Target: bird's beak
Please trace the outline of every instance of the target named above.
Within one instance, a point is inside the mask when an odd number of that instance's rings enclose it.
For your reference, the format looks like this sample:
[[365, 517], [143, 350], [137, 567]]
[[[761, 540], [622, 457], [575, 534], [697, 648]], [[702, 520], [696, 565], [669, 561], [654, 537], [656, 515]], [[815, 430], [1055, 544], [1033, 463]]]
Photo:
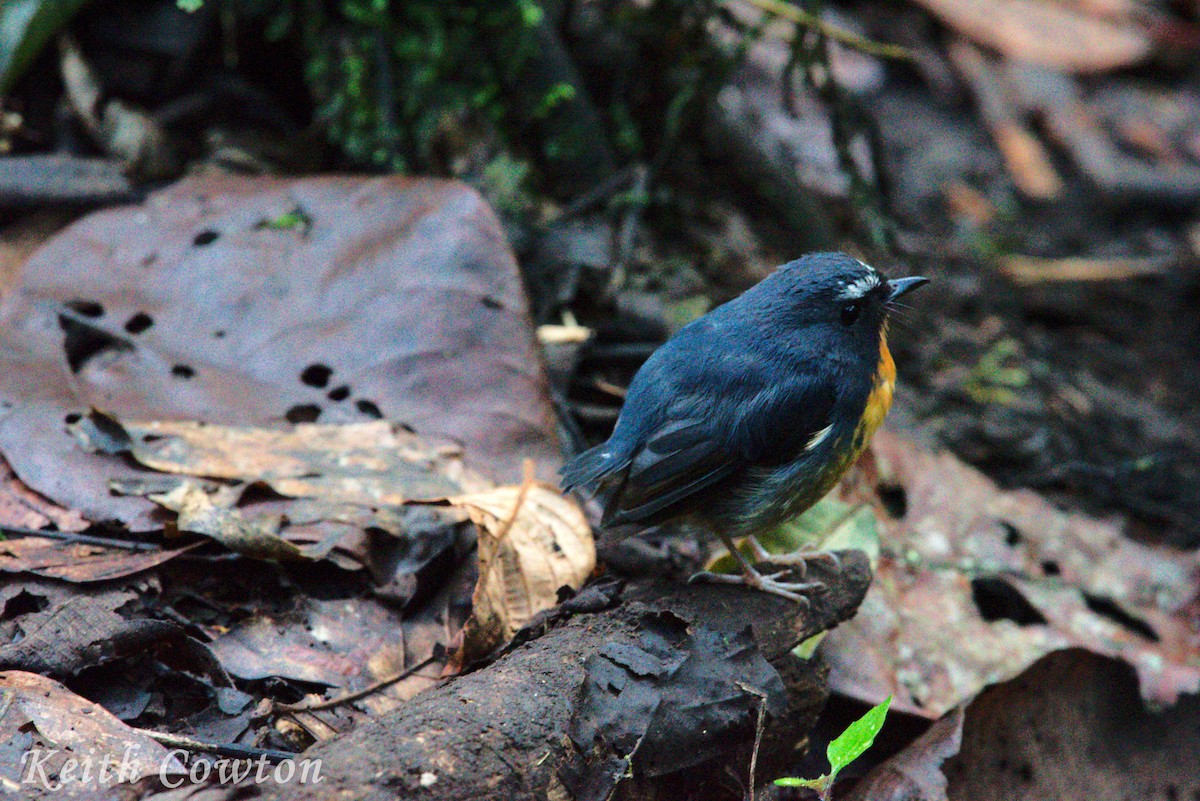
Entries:
[[903, 295], [929, 282], [929, 279], [924, 277], [907, 277], [888, 281], [889, 291], [887, 302], [894, 301]]

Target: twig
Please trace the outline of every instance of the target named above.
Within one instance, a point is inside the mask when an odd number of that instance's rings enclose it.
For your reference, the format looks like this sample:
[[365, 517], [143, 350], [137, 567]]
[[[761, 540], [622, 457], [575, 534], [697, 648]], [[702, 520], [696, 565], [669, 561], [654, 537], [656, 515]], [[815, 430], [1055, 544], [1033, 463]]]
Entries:
[[146, 551], [161, 550], [161, 545], [154, 543], [132, 541], [107, 538], [71, 532], [32, 529], [8, 526], [0, 526], [0, 535], [7, 537], [39, 537], [67, 542], [138, 551]]
[[899, 60], [916, 61], [915, 55], [907, 48], [897, 45], [877, 42], [826, 22], [814, 15], [782, 0], [743, 0], [764, 12], [819, 32], [824, 36], [845, 46], [875, 56]]
[[748, 801], [755, 801], [755, 780], [758, 756], [762, 739], [765, 729], [765, 714], [767, 699], [766, 695], [752, 687], [739, 682], [739, 687], [744, 691], [756, 696], [759, 700], [755, 737], [750, 761], [747, 792], [746, 797]]
[[148, 737], [164, 745], [189, 751], [195, 753], [205, 753], [240, 759], [252, 759], [263, 758], [275, 762], [279, 762], [295, 758], [297, 753], [273, 749], [265, 749], [232, 744], [209, 743], [178, 735], [151, 730], [134, 728], [135, 732]]
[[310, 712], [339, 706], [354, 701], [383, 689], [414, 674], [435, 661], [435, 656], [430, 656], [396, 675], [379, 681], [359, 690], [351, 692], [335, 698], [312, 703], [303, 702], [295, 704], [275, 704], [274, 708], [279, 711], [291, 713], [296, 712]]

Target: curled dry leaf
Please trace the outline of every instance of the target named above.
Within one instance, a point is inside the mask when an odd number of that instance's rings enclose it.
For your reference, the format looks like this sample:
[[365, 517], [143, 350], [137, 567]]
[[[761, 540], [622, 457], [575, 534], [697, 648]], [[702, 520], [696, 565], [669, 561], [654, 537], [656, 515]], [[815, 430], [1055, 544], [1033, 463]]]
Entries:
[[293, 561], [307, 558], [305, 551], [278, 535], [283, 522], [281, 515], [247, 516], [233, 506], [237, 496], [220, 492], [211, 494], [196, 482], [184, 481], [169, 492], [149, 497], [179, 515], [176, 524], [178, 529], [210, 537], [236, 552], [255, 557], [280, 561]]
[[479, 574], [473, 597], [473, 612], [465, 627], [463, 646], [455, 661], [461, 665], [483, 656], [510, 638], [536, 614], [558, 604], [562, 587], [578, 590], [594, 570], [596, 554], [591, 530], [579, 505], [548, 485], [529, 481], [525, 483], [448, 499], [451, 505], [464, 511], [478, 528]]
[[[36, 674], [20, 671], [0, 671], [0, 691], [5, 699], [0, 711], [0, 738], [7, 740], [32, 725], [45, 743], [61, 751], [50, 755], [42, 766], [48, 776], [54, 776], [67, 758], [80, 760], [90, 756], [95, 786], [108, 787], [121, 781], [135, 781], [142, 777], [185, 773], [185, 768], [173, 754], [146, 735], [129, 727], [101, 706], [75, 694], [54, 680]], [[100, 774], [100, 765], [108, 764], [108, 770]], [[19, 776], [6, 775], [10, 780], [19, 781]], [[7, 765], [4, 774], [10, 774]]]
[[1096, 73], [1138, 63], [1151, 53], [1151, 39], [1144, 29], [1130, 21], [1102, 19], [1065, 4], [1043, 0], [916, 0], [920, 4], [952, 28], [975, 42], [995, 49], [1008, 58], [1073, 73]]
[[930, 453], [885, 432], [876, 437], [874, 446], [880, 484], [905, 498], [902, 518], [889, 517], [880, 505], [885, 552], [871, 588], [856, 618], [832, 632], [823, 643], [834, 690], [872, 703], [894, 693], [896, 709], [933, 718], [970, 699], [985, 686], [1008, 680], [1048, 653], [1074, 647], [1121, 659], [1136, 668], [1145, 699], [1165, 705], [1200, 689], [1197, 634], [1186, 613], [1200, 586], [1200, 556], [1137, 544], [1123, 535], [1119, 524], [1061, 511], [1030, 491], [1001, 491], [987, 478], [950, 455]]

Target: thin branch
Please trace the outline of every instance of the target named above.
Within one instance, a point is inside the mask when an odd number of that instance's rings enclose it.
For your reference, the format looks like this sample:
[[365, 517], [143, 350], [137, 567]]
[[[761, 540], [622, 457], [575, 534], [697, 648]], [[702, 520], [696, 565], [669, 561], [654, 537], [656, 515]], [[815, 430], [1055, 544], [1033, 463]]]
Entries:
[[134, 728], [136, 732], [169, 747], [181, 749], [194, 753], [205, 753], [240, 759], [253, 759], [264, 758], [273, 762], [279, 762], [295, 758], [296, 753], [273, 749], [264, 749], [230, 743], [226, 744], [205, 742], [178, 735], [146, 729]]
[[283, 712], [308, 712], [330, 708], [348, 703], [371, 694], [412, 675], [435, 661], [435, 657], [432, 655], [394, 676], [381, 680], [359, 690], [327, 700], [312, 703], [282, 704], [275, 704], [274, 709]]
[[898, 60], [915, 61], [915, 55], [908, 49], [899, 45], [877, 42], [826, 22], [818, 17], [783, 0], [744, 0], [749, 4], [770, 15], [784, 19], [799, 25], [819, 32], [826, 37], [852, 49], [879, 57]]

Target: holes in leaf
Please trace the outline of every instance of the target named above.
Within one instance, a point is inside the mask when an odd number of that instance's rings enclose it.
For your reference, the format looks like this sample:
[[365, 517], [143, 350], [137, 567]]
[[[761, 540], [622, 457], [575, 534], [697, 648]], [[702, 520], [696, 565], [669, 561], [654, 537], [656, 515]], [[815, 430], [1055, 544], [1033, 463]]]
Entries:
[[137, 335], [142, 333], [152, 327], [154, 323], [153, 318], [149, 315], [143, 312], [137, 312], [125, 323], [124, 328], [130, 335]]
[[50, 604], [49, 600], [44, 596], [33, 594], [26, 590], [21, 590], [4, 604], [0, 620], [10, 620], [26, 614], [35, 613], [46, 609]]
[[503, 304], [497, 299], [486, 295], [481, 298], [482, 305], [491, 309], [499, 309], [503, 308]]
[[314, 404], [300, 404], [292, 407], [285, 413], [285, 419], [289, 422], [294, 424], [315, 422], [319, 417], [321, 413], [320, 407]]
[[217, 330], [213, 332], [213, 339], [224, 339], [227, 335], [225, 330]]
[[99, 302], [90, 300], [73, 300], [65, 303], [66, 306], [80, 315], [89, 318], [98, 318], [104, 316], [104, 308]]
[[1049, 577], [1056, 577], [1061, 575], [1061, 568], [1057, 561], [1053, 560], [1043, 560], [1041, 563], [1041, 568], [1044, 574]]
[[317, 363], [307, 366], [302, 372], [300, 376], [301, 382], [308, 386], [316, 388], [322, 388], [326, 387], [333, 373], [332, 369], [325, 365]]
[[369, 417], [376, 419], [382, 419], [383, 415], [377, 404], [368, 400], [358, 400], [355, 405], [359, 412]]
[[186, 365], [178, 364], [173, 366], [171, 371], [173, 376], [185, 380], [194, 377], [196, 371], [191, 367]]
[[1084, 600], [1087, 608], [1091, 611], [1150, 641], [1158, 642], [1160, 638], [1154, 630], [1144, 621], [1128, 613], [1112, 600], [1107, 598], [1092, 595], [1084, 592]]
[[1002, 579], [993, 577], [977, 577], [971, 581], [973, 600], [981, 616], [987, 621], [1009, 620], [1021, 626], [1038, 625], [1045, 625], [1048, 621], [1019, 591]]
[[134, 350], [132, 344], [90, 324], [65, 315], [59, 315], [59, 324], [64, 333], [63, 350], [69, 367], [73, 373], [78, 373], [89, 360], [106, 351]]
[[64, 423], [67, 425], [75, 425], [82, 419], [82, 415], [78, 413], [70, 413], [64, 416]]
[[350, 396], [351, 392], [349, 385], [341, 385], [329, 391], [327, 396], [331, 401], [340, 402], [345, 400]]
[[905, 489], [898, 485], [885, 485], [881, 484], [877, 489], [881, 501], [887, 513], [894, 519], [901, 519], [907, 514], [907, 497]]
[[219, 234], [215, 231], [210, 229], [199, 232], [194, 238], [193, 241], [194, 246], [199, 247], [206, 246], [214, 242], [219, 238]]
[[1005, 532], [1005, 542], [1010, 547], [1016, 547], [1021, 543], [1022, 539], [1020, 532], [1014, 525], [1005, 521], [998, 521]]

